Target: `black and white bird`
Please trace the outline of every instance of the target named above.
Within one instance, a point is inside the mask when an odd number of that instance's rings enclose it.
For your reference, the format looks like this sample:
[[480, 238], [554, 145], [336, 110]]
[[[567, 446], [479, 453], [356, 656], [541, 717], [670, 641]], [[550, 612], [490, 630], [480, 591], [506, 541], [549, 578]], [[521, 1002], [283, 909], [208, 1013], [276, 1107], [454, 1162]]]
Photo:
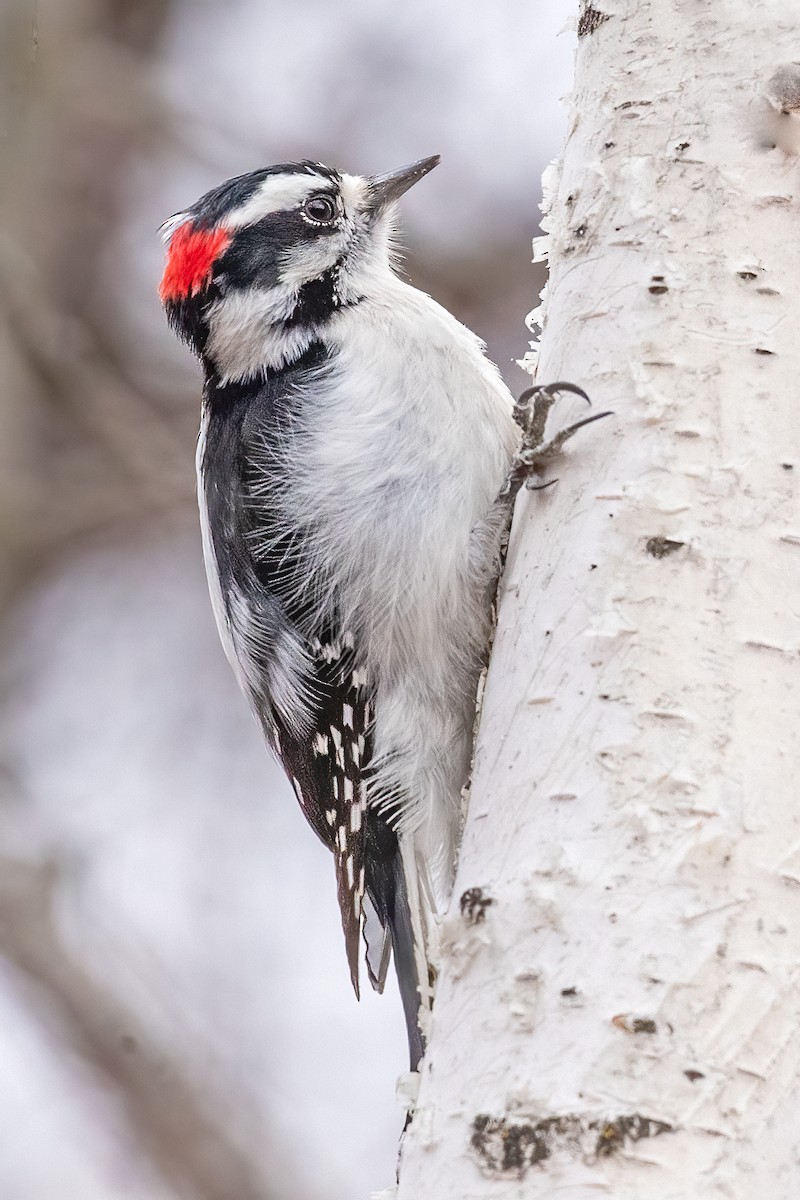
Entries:
[[[392, 267], [395, 201], [439, 162], [434, 156], [389, 174], [371, 178], [348, 175], [311, 161], [276, 165], [228, 180], [166, 223], [167, 259], [160, 292], [170, 323], [202, 360], [205, 382], [197, 460], [203, 546], [213, 605], [224, 648], [270, 745], [286, 770], [308, 822], [333, 853], [350, 976], [357, 994], [362, 930], [369, 979], [381, 991], [393, 951], [406, 1015], [413, 1069], [423, 1052], [418, 1009], [430, 1003], [427, 946], [431, 912], [451, 881], [471, 747], [476, 691], [490, 636], [490, 615], [502, 540], [516, 492], [543, 453], [541, 410], [527, 426], [479, 339], [432, 299], [399, 278]], [[556, 385], [540, 397], [551, 404]]]

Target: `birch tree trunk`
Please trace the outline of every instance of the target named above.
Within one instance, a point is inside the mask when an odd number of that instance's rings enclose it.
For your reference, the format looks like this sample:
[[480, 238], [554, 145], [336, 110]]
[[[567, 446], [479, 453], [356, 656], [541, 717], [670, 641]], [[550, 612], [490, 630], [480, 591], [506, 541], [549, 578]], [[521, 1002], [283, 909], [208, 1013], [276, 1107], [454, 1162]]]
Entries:
[[518, 503], [478, 744], [472, 797], [452, 904], [446, 918], [432, 1035], [401, 1166], [400, 1200], [593, 1200], [603, 1196], [629, 1200], [795, 1200], [800, 1193], [800, 744], [800, 532], [797, 398], [800, 376], [800, 167], [794, 153], [800, 43], [797, 6], [782, 0], [612, 0], [580, 12], [576, 86], [564, 155], [545, 177], [550, 263], [538, 377], [574, 380], [617, 415], [578, 435], [557, 467], [558, 487], [524, 494]]

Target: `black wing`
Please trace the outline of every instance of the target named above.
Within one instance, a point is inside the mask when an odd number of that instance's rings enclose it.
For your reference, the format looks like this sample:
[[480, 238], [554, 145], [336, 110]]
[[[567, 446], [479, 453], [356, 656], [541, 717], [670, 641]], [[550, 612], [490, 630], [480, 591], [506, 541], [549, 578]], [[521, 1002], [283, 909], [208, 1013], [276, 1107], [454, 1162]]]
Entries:
[[342, 644], [342, 637], [326, 632], [310, 640], [314, 664], [312, 728], [299, 734], [274, 713], [274, 748], [290, 778], [306, 818], [334, 855], [338, 896], [350, 973], [355, 993], [359, 994], [359, 949], [365, 887], [365, 853], [367, 826], [367, 774], [372, 752], [372, 705], [368, 689], [359, 683], [352, 666], [352, 652]]

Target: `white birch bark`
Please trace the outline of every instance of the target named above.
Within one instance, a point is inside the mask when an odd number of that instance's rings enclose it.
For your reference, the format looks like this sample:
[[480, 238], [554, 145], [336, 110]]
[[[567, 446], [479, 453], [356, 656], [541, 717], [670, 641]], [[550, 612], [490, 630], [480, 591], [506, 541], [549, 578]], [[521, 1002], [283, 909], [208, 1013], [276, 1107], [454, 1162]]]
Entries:
[[547, 176], [550, 265], [539, 379], [573, 379], [617, 415], [579, 434], [557, 466], [557, 488], [523, 495], [518, 504], [478, 744], [473, 791], [453, 900], [446, 918], [432, 1035], [401, 1166], [400, 1200], [593, 1200], [602, 1196], [628, 1200], [796, 1200], [800, 1192], [800, 548], [798, 395], [800, 388], [800, 179], [792, 114], [775, 111], [798, 102], [790, 60], [800, 57], [800, 8], [786, 0], [600, 0], [582, 12], [572, 117], [563, 156]]

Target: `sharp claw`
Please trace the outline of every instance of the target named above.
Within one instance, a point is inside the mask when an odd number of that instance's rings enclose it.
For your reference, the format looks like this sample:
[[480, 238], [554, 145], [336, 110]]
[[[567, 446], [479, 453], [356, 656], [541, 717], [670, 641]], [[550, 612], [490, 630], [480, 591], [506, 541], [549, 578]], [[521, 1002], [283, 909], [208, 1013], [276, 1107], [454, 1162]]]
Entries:
[[550, 384], [543, 385], [538, 389], [551, 394], [559, 392], [568, 392], [576, 395], [582, 398], [590, 405], [591, 401], [587, 393], [579, 386], [566, 381], [558, 381]]
[[614, 414], [608, 410], [600, 413], [593, 414], [563, 429], [552, 439], [545, 443], [526, 447], [519, 451], [517, 457], [517, 462], [524, 467], [535, 469], [538, 464], [559, 454], [563, 446], [580, 428]]
[[558, 478], [554, 478], [548, 481], [540, 483], [535, 483], [531, 477], [525, 483], [526, 490], [544, 490], [554, 485], [559, 481]]
[[610, 410], [599, 413], [593, 414], [573, 424], [569, 428], [569, 432], [570, 436], [580, 428], [604, 418], [615, 414]]
[[[523, 447], [517, 453], [514, 470], [510, 473], [503, 495], [515, 497], [523, 481], [527, 490], [544, 490], [559, 482], [557, 478], [541, 482], [534, 482], [537, 470], [544, 461], [554, 458], [560, 453], [563, 446], [580, 428], [614, 414], [611, 410], [595, 413], [566, 427], [548, 441], [544, 441], [544, 424], [555, 399], [554, 392], [565, 391], [576, 394], [590, 403], [588, 395], [579, 386], [560, 381], [552, 384], [535, 386], [522, 393], [515, 406], [526, 414], [524, 421], [519, 421], [523, 431]], [[531, 420], [526, 402], [533, 395], [544, 396], [541, 406], [534, 402]]]
[[591, 401], [587, 393], [581, 387], [567, 381], [557, 381], [549, 384], [537, 384], [523, 391], [515, 403], [515, 407], [522, 409], [527, 408], [527, 401], [536, 394], [542, 392], [552, 396], [558, 392], [567, 392], [577, 395], [591, 405]]

